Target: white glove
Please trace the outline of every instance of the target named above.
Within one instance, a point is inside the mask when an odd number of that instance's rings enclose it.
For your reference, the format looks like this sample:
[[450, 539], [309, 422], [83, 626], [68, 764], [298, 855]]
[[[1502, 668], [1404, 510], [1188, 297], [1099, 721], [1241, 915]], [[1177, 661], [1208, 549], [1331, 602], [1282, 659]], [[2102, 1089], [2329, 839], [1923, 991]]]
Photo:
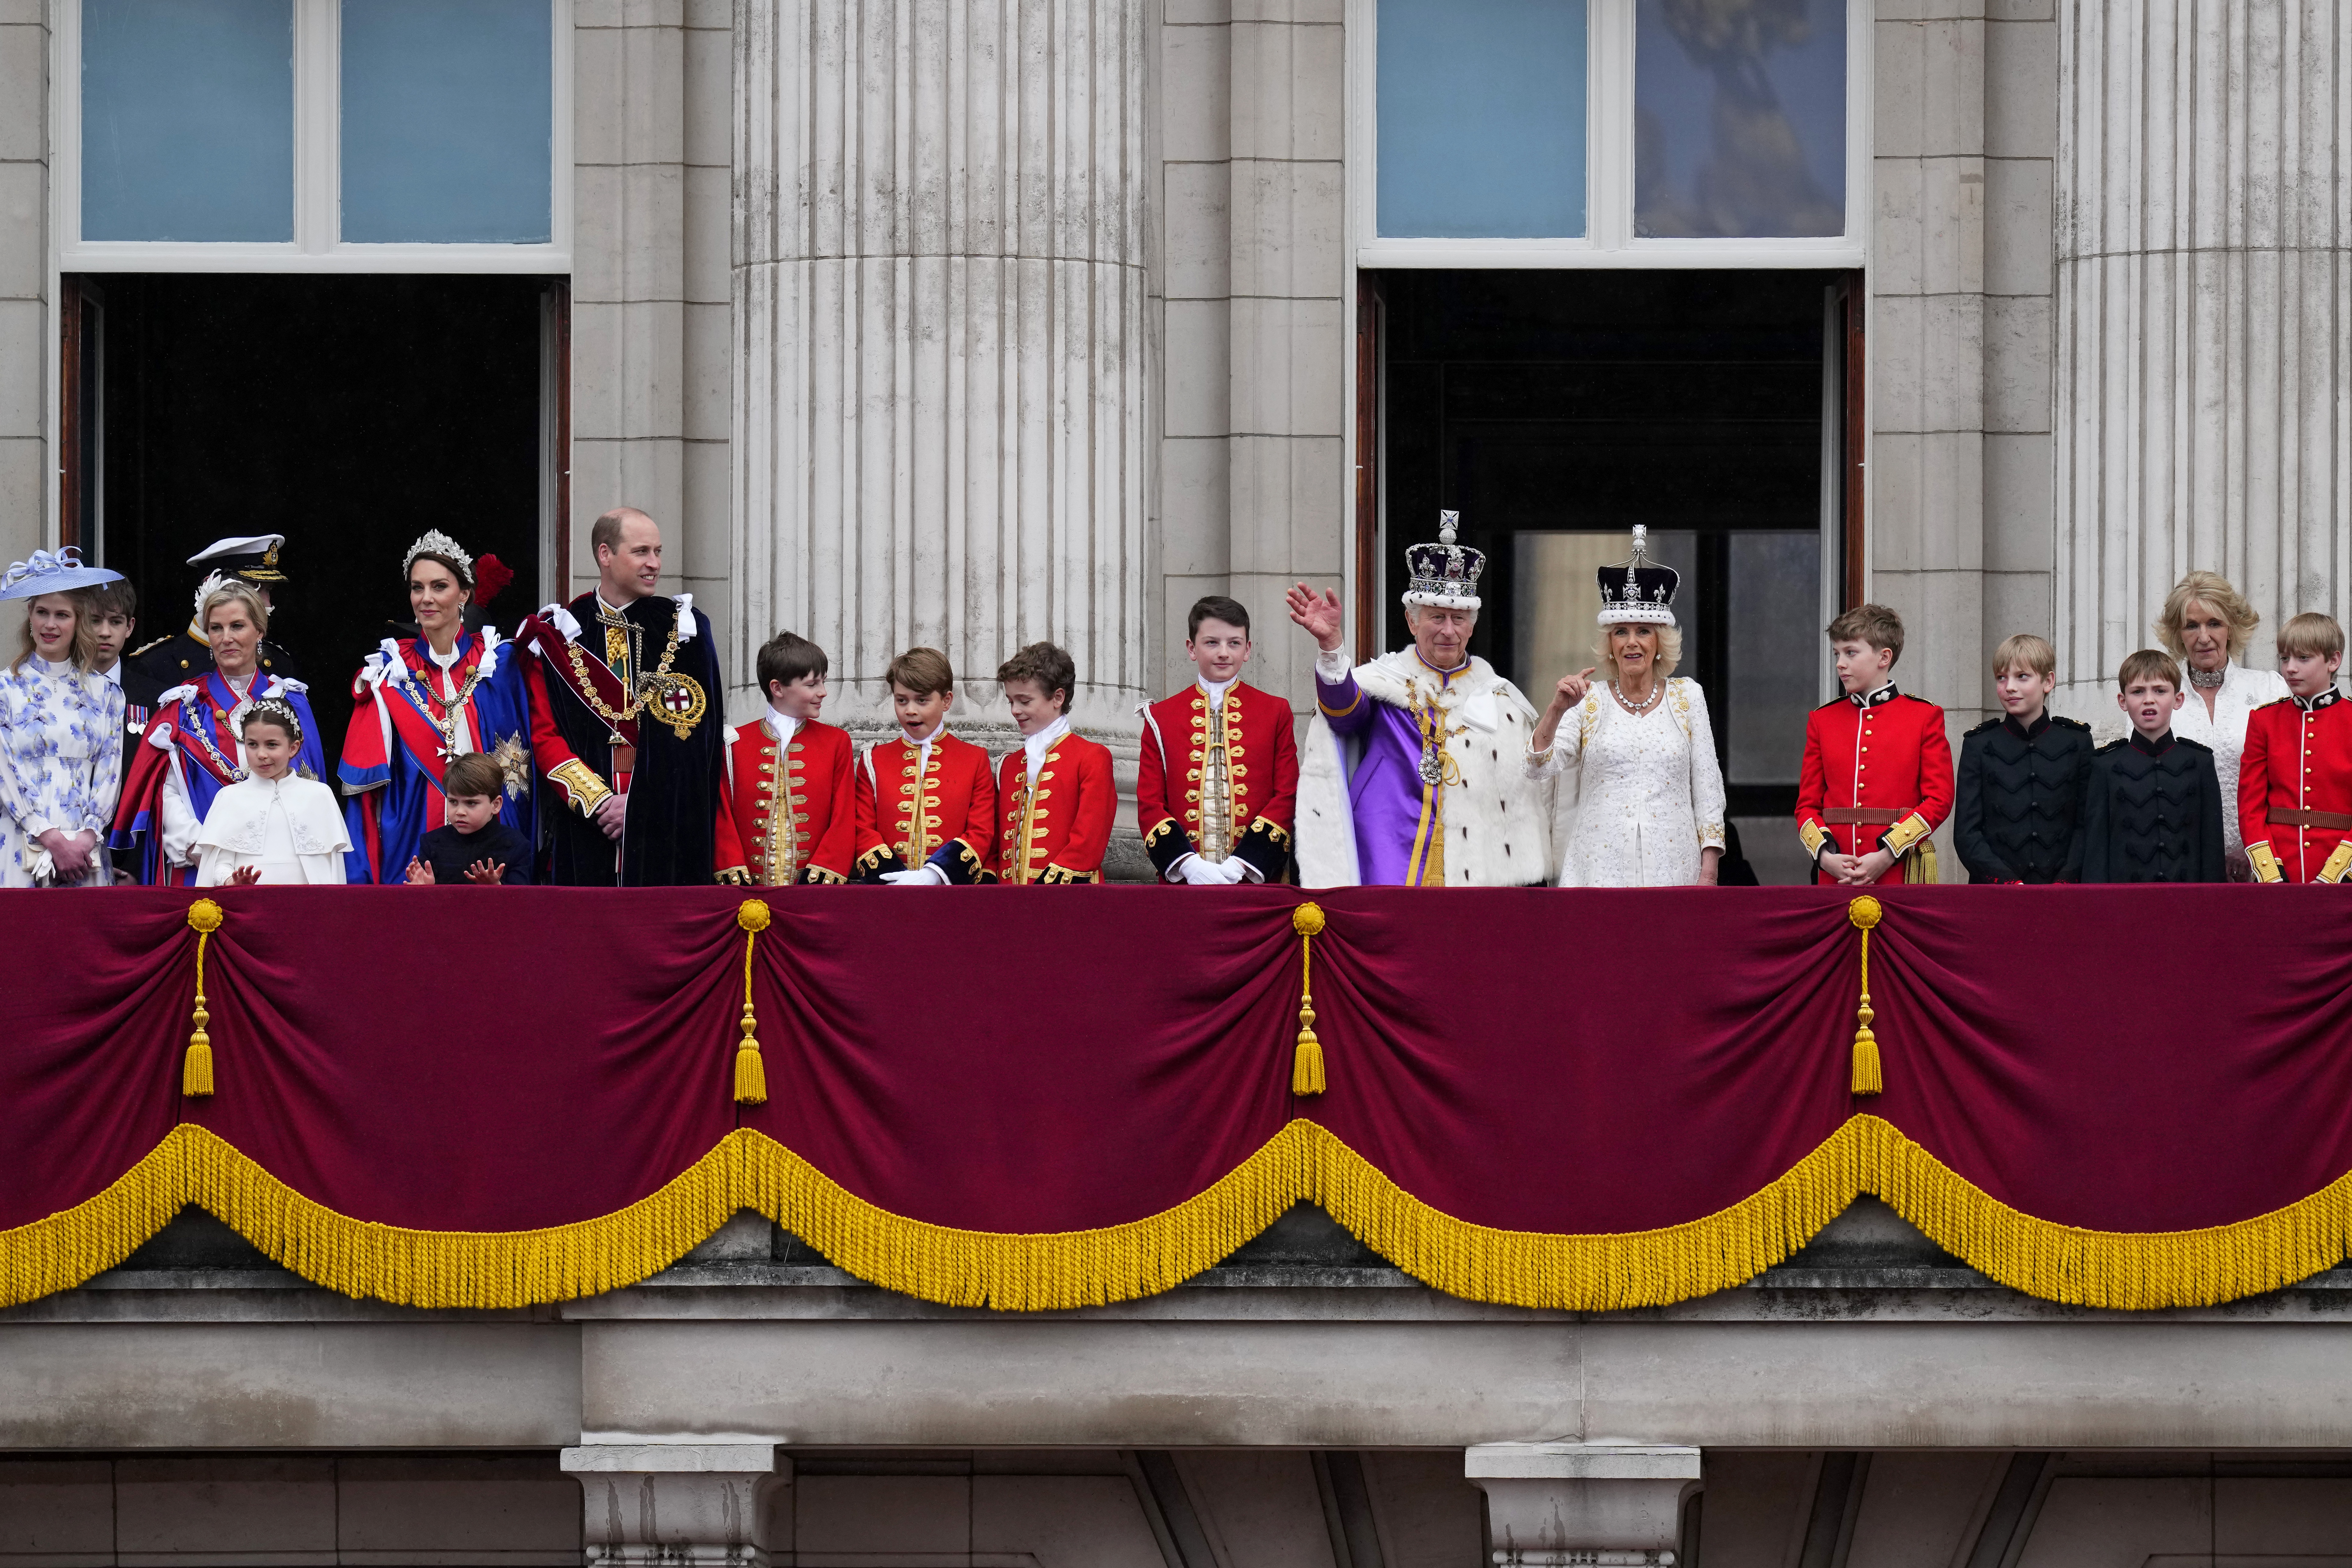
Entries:
[[1247, 879], [1247, 864], [1237, 857], [1231, 857], [1216, 865], [1215, 868], [1224, 885], [1238, 885]]
[[1187, 855], [1177, 868], [1185, 882], [1194, 886], [1219, 886], [1227, 885], [1219, 864], [1209, 862], [1197, 854]]
[[881, 879], [884, 882], [896, 886], [933, 886], [947, 885], [949, 879], [938, 867], [927, 865], [913, 869], [884, 873]]

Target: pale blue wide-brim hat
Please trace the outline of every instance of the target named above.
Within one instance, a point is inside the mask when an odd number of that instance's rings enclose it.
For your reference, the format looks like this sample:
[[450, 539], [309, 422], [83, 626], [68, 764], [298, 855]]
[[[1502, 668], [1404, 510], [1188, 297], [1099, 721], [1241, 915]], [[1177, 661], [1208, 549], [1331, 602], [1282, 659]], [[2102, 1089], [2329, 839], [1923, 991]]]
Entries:
[[66, 592], [122, 580], [122, 574], [106, 568], [84, 565], [79, 560], [78, 548], [67, 547], [55, 552], [35, 551], [28, 560], [12, 563], [0, 577], [0, 600], [23, 600], [54, 593]]

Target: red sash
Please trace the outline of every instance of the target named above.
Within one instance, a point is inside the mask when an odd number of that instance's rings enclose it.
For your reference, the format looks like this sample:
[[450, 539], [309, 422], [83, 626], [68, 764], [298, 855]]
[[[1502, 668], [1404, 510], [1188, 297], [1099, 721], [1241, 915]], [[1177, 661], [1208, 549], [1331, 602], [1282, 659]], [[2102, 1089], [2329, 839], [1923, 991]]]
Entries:
[[[631, 718], [614, 721], [605, 717], [605, 711], [623, 712], [630, 706], [630, 699], [622, 683], [603, 660], [570, 638], [541, 616], [529, 616], [519, 629], [517, 640], [534, 647], [542, 658], [542, 670], [554, 672], [598, 721], [605, 724], [633, 748], [638, 738], [637, 721]], [[580, 655], [576, 668], [572, 657], [574, 650]]]

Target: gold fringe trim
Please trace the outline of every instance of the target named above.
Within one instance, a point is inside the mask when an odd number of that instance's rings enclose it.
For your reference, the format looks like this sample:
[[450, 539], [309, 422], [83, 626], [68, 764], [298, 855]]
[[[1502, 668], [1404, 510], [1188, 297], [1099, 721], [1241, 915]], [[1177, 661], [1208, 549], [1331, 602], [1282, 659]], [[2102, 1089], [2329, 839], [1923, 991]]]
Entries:
[[2038, 1220], [1992, 1198], [1878, 1116], [1855, 1116], [1766, 1188], [1715, 1214], [1668, 1227], [1622, 1234], [1558, 1235], [1499, 1229], [1460, 1220], [1415, 1199], [1323, 1126], [1296, 1119], [1210, 1188], [1160, 1214], [1119, 1226], [1061, 1233], [1003, 1234], [957, 1229], [897, 1215], [854, 1195], [782, 1144], [753, 1130], [737, 1130], [658, 1192], [612, 1214], [547, 1229], [499, 1233], [418, 1231], [352, 1219], [296, 1193], [214, 1132], [184, 1123], [107, 1190], [72, 1208], [0, 1235], [0, 1307], [68, 1289], [115, 1266], [191, 1202], [208, 1209], [289, 1270], [330, 1289], [416, 1307], [515, 1308], [593, 1295], [635, 1283], [669, 1266], [745, 1207], [771, 1217], [857, 1278], [933, 1302], [1013, 1310], [1063, 1310], [1132, 1299], [1168, 1289], [1226, 1258], [1299, 1201], [1313, 1201], [1404, 1271], [1457, 1297], [1526, 1307], [1593, 1311], [1661, 1306], [1734, 1287], [1786, 1258], [1864, 1192], [1874, 1192], [1932, 1239], [2000, 1283], [2055, 1302], [2133, 1310], [2210, 1305], [2288, 1286], [2341, 1262], [2352, 1249], [2352, 1173], [2292, 1205], [2239, 1223], [2177, 1233], [2105, 1233]]
[[1993, 1279], [2037, 1298], [2073, 1305], [2136, 1310], [2216, 1305], [2296, 1284], [2352, 1256], [2352, 1173], [2295, 1203], [2246, 1220], [2193, 1230], [2126, 1234], [2090, 1230], [2032, 1217], [1989, 1195], [1884, 1119], [1860, 1115], [1840, 1131], [1866, 1142], [1872, 1191], [1940, 1246]]

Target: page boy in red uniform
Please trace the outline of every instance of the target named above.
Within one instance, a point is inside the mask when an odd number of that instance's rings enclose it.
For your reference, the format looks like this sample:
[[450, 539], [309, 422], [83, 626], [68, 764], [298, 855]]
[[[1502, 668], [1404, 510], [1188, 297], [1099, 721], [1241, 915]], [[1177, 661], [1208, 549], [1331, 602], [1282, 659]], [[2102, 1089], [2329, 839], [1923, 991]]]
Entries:
[[998, 872], [1004, 884], [1019, 886], [1098, 882], [1118, 804], [1109, 751], [1072, 731], [1066, 712], [1076, 686], [1075, 663], [1068, 652], [1044, 642], [1027, 645], [1002, 665], [996, 674], [1024, 743], [1003, 760], [998, 783], [1000, 822]]
[[1809, 714], [1796, 818], [1802, 841], [1816, 863], [1816, 883], [1859, 885], [1895, 881], [1934, 882], [1937, 876], [1930, 836], [1950, 811], [1954, 795], [1953, 762], [1940, 707], [1899, 692], [1890, 676], [1905, 642], [1901, 618], [1885, 605], [1863, 605], [1843, 613], [1826, 628], [1843, 695]]
[[2279, 667], [2292, 695], [2252, 712], [2239, 776], [2238, 810], [2246, 850], [2258, 882], [2337, 883], [2352, 865], [2352, 706], [2335, 687], [2347, 646], [2341, 626], [2328, 616], [2306, 613], [2291, 618], [2276, 639]]
[[1200, 674], [1191, 688], [1140, 710], [1144, 721], [1138, 792], [1139, 826], [1155, 868], [1165, 881], [1213, 886], [1282, 880], [1289, 861], [1299, 764], [1289, 703], [1238, 679], [1251, 651], [1249, 612], [1233, 599], [1212, 595], [1199, 600], [1189, 612], [1186, 650]]
[[946, 716], [953, 699], [953, 669], [944, 653], [919, 647], [896, 657], [886, 671], [902, 735], [870, 746], [855, 769], [857, 853], [854, 879], [907, 887], [992, 882], [997, 825], [995, 784], [986, 752], [947, 732]]
[[716, 822], [713, 863], [720, 882], [775, 886], [846, 882], [855, 842], [854, 746], [846, 731], [817, 721], [826, 692], [829, 658], [817, 644], [783, 631], [760, 648], [755, 669], [770, 707], [753, 725], [726, 731], [720, 812]]

